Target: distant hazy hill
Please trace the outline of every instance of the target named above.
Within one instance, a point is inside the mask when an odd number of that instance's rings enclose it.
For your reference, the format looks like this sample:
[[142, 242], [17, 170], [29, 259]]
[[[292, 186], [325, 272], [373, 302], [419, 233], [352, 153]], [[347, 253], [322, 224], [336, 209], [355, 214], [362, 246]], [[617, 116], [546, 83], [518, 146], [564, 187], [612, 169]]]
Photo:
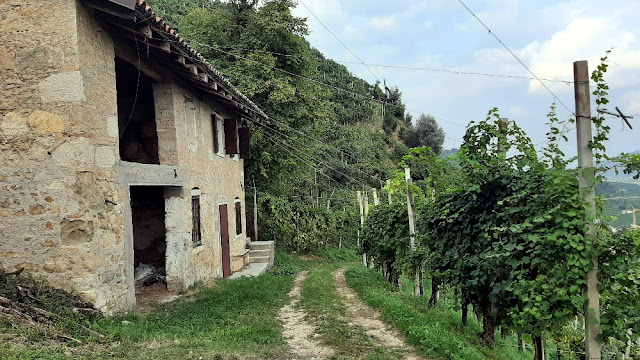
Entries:
[[446, 150], [442, 150], [442, 151], [438, 157], [441, 158], [446, 158], [459, 152], [459, 149], [455, 148], [451, 148], [453, 149]]
[[634, 208], [640, 209], [640, 184], [625, 182], [611, 181], [607, 181], [596, 186], [596, 192], [605, 197], [605, 203], [603, 211], [603, 220], [612, 225], [618, 227], [622, 227], [631, 225], [632, 219], [632, 214], [622, 214], [622, 211]]

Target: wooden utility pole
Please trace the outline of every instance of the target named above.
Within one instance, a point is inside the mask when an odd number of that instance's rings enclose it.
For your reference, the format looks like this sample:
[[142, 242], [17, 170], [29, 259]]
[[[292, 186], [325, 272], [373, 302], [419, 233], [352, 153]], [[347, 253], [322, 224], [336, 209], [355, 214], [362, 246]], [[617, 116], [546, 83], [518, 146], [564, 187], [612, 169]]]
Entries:
[[[587, 230], [585, 237], [587, 243], [597, 244], [597, 229], [595, 223], [596, 217], [595, 194], [595, 174], [593, 150], [590, 145], [592, 138], [589, 79], [588, 63], [586, 60], [574, 62], [574, 82], [576, 113], [579, 188], [582, 201], [586, 204], [586, 214]], [[586, 360], [601, 360], [601, 346], [597, 337], [601, 333], [600, 324], [600, 295], [597, 287], [598, 283], [598, 257], [592, 257], [592, 266], [587, 275], [587, 301], [585, 305], [585, 336]]]
[[[410, 245], [411, 251], [414, 252], [416, 251], [415, 237], [415, 205], [414, 198], [411, 187], [412, 181], [410, 172], [410, 168], [405, 168], [405, 180], [407, 184], [407, 204], [409, 225]], [[419, 275], [420, 271], [418, 268], [415, 278], [415, 282], [414, 291], [415, 295], [421, 295], [420, 277]]]

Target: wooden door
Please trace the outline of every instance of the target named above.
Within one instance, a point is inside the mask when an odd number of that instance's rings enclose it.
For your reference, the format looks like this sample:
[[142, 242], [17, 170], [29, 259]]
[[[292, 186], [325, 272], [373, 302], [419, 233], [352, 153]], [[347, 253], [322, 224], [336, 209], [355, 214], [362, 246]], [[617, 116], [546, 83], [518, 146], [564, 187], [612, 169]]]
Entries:
[[231, 261], [229, 240], [228, 217], [228, 212], [227, 205], [226, 204], [222, 205], [219, 205], [220, 223], [221, 244], [222, 252], [222, 259], [223, 277], [225, 278], [231, 275]]

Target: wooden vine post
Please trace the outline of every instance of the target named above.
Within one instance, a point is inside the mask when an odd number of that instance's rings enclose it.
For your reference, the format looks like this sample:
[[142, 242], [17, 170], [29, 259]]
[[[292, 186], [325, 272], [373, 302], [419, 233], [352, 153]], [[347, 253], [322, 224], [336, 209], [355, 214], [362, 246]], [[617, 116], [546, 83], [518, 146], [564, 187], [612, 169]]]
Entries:
[[[415, 235], [415, 205], [413, 193], [411, 188], [412, 182], [410, 171], [410, 168], [405, 168], [405, 180], [407, 184], [407, 205], [409, 225], [410, 244], [410, 248], [412, 252], [416, 252]], [[416, 271], [414, 291], [415, 295], [421, 295], [422, 293], [421, 289], [420, 276], [419, 277], [420, 270]]]
[[360, 244], [360, 234], [362, 227], [364, 223], [364, 212], [362, 200], [362, 195], [360, 191], [357, 191], [357, 201], [359, 205], [360, 215], [360, 227], [358, 230], [357, 245], [359, 248]]
[[[595, 172], [593, 151], [590, 145], [592, 137], [588, 64], [585, 60], [574, 62], [574, 83], [576, 112], [579, 191], [587, 210], [586, 215], [587, 231], [585, 235], [586, 241], [591, 244], [597, 244], [597, 228], [595, 222], [596, 217], [595, 196]], [[592, 260], [592, 266], [587, 275], [587, 301], [585, 305], [585, 336], [586, 358], [590, 360], [601, 360], [601, 346], [597, 336], [601, 333], [600, 324], [600, 295], [597, 287], [598, 283], [598, 258], [594, 256]]]

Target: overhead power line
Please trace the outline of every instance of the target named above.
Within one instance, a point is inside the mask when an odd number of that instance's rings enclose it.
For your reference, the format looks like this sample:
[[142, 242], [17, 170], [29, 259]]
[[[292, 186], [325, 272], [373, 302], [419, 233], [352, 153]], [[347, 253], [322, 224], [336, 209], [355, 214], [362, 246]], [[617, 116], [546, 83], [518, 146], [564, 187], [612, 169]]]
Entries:
[[[367, 95], [360, 94], [347, 89], [341, 88], [337, 86], [325, 83], [321, 81], [290, 72], [268, 64], [236, 54], [232, 52], [225, 51], [217, 47], [194, 41], [192, 43], [205, 47], [210, 48], [216, 51], [241, 59], [254, 63], [285, 74], [294, 77], [318, 84], [325, 87], [358, 97], [390, 107], [402, 107], [400, 105], [374, 99]], [[466, 125], [462, 124], [439, 117], [432, 115], [431, 116], [438, 120], [466, 128]], [[409, 109], [404, 105], [404, 110], [414, 113], [429, 113]]]
[[560, 104], [570, 113], [575, 115], [573, 111], [567, 107], [561, 99], [552, 91], [549, 88], [524, 62], [493, 32], [484, 22], [480, 19], [476, 15], [462, 0], [458, 0], [473, 17], [499, 42], [519, 63], [540, 83]]
[[[454, 75], [463, 75], [480, 76], [502, 78], [508, 78], [526, 80], [537, 80], [535, 77], [506, 74], [500, 74], [475, 71], [469, 71], [450, 69], [426, 67], [398, 65], [383, 64], [365, 63], [366, 66], [385, 68], [418, 71], [438, 72], [447, 73]], [[317, 60], [327, 62], [331, 61], [340, 64], [363, 64], [359, 62], [344, 61], [294, 54], [288, 54], [263, 50], [223, 45], [210, 45], [213, 47], [238, 50], [257, 53], [262, 53], [285, 57], [293, 57]], [[573, 81], [567, 80], [557, 80], [542, 78], [540, 80], [548, 82], [564, 83], [568, 85], [573, 84]]]
[[380, 80], [375, 74], [365, 63], [365, 62], [352, 51], [333, 33], [306, 5], [302, 0], [299, 0], [300, 2], [309, 12], [338, 42], [350, 53], [361, 62], [374, 77], [380, 82]]

